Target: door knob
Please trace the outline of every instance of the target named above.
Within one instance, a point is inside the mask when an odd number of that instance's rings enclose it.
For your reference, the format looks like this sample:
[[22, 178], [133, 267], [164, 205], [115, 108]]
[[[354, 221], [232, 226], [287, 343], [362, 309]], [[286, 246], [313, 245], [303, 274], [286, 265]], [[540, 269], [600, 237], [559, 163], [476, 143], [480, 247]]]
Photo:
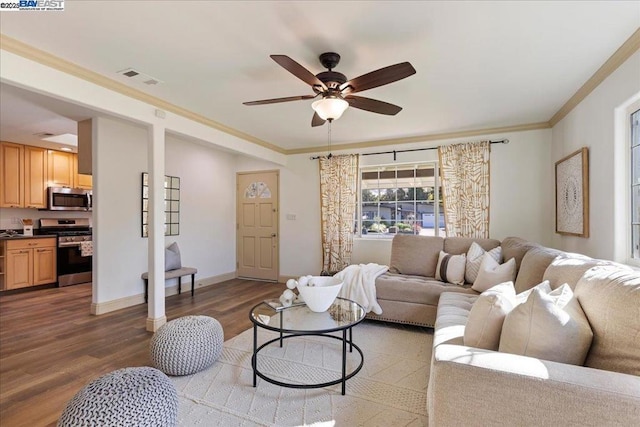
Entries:
[[276, 237], [276, 233], [272, 233], [271, 236], [272, 237]]

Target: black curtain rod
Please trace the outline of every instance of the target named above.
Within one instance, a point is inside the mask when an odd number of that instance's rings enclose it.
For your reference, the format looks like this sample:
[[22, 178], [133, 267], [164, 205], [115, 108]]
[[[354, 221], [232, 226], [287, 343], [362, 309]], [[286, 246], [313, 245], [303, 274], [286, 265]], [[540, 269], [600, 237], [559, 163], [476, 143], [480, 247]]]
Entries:
[[[376, 155], [387, 154], [394, 154], [394, 161], [396, 161], [396, 157], [397, 153], [409, 152], [422, 151], [438, 149], [437, 145], [436, 147], [422, 148], [412, 149], [400, 150], [396, 150], [381, 152], [367, 153], [359, 154], [362, 156]], [[508, 144], [510, 140], [506, 139], [502, 139], [504, 140], [490, 141], [490, 144]], [[316, 160], [324, 156], [314, 156], [309, 158], [311, 160]], [[331, 152], [328, 156], [330, 158], [331, 156]]]

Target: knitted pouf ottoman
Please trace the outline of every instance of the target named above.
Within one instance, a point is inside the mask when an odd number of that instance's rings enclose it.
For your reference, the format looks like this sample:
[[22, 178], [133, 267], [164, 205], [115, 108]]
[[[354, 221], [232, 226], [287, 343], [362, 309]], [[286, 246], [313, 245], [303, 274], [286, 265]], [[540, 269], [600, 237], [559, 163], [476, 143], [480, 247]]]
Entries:
[[154, 365], [166, 374], [176, 376], [193, 374], [207, 368], [215, 362], [221, 354], [224, 340], [223, 329], [221, 325], [216, 319], [206, 316], [186, 316], [168, 322], [159, 328], [152, 338], [150, 344], [150, 356]]
[[83, 388], [69, 401], [58, 422], [58, 427], [105, 426], [147, 426], [151, 427], [166, 426], [173, 426], [177, 425], [178, 402], [176, 390], [170, 379], [157, 369], [149, 367], [135, 367], [117, 370], [95, 379]]

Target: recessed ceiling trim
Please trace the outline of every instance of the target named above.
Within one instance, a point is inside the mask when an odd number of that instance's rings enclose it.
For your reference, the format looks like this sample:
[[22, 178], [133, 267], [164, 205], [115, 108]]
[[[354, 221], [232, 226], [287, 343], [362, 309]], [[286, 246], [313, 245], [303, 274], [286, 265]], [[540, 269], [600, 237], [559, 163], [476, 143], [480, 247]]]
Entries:
[[[518, 132], [541, 129], [547, 129], [551, 128], [549, 122], [542, 122], [538, 123], [534, 123], [511, 126], [452, 132], [392, 139], [378, 140], [346, 144], [332, 144], [331, 149], [336, 150], [362, 149], [383, 146], [388, 146], [429, 141], [444, 140], [467, 137], [512, 132]], [[326, 151], [326, 146], [313, 147], [287, 150], [286, 155], [298, 154], [317, 153]]]
[[75, 64], [0, 33], [0, 48], [7, 51], [90, 82], [173, 113], [247, 141], [251, 142], [279, 153], [284, 154], [284, 150], [280, 147], [219, 123], [206, 117], [153, 96]]
[[593, 75], [552, 117], [549, 121], [552, 127], [554, 126], [567, 115], [597, 87], [631, 56], [640, 49], [640, 27], [625, 42]]

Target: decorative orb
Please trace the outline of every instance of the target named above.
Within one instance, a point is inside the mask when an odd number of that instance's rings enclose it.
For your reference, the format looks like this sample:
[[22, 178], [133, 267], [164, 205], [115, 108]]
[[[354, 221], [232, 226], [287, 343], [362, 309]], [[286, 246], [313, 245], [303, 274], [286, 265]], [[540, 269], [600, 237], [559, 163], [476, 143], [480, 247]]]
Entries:
[[[337, 278], [325, 276], [312, 276], [311, 280], [309, 280], [306, 286], [299, 284], [298, 289], [300, 295], [304, 300], [311, 311], [318, 312], [324, 312], [332, 305], [341, 289], [343, 281]], [[308, 284], [313, 282], [313, 286]]]
[[289, 279], [288, 281], [287, 279], [286, 285], [288, 289], [294, 289], [296, 288], [298, 283], [297, 281], [293, 279]]
[[309, 279], [305, 276], [301, 276], [298, 280], [298, 287], [301, 286], [307, 286], [308, 280]]

